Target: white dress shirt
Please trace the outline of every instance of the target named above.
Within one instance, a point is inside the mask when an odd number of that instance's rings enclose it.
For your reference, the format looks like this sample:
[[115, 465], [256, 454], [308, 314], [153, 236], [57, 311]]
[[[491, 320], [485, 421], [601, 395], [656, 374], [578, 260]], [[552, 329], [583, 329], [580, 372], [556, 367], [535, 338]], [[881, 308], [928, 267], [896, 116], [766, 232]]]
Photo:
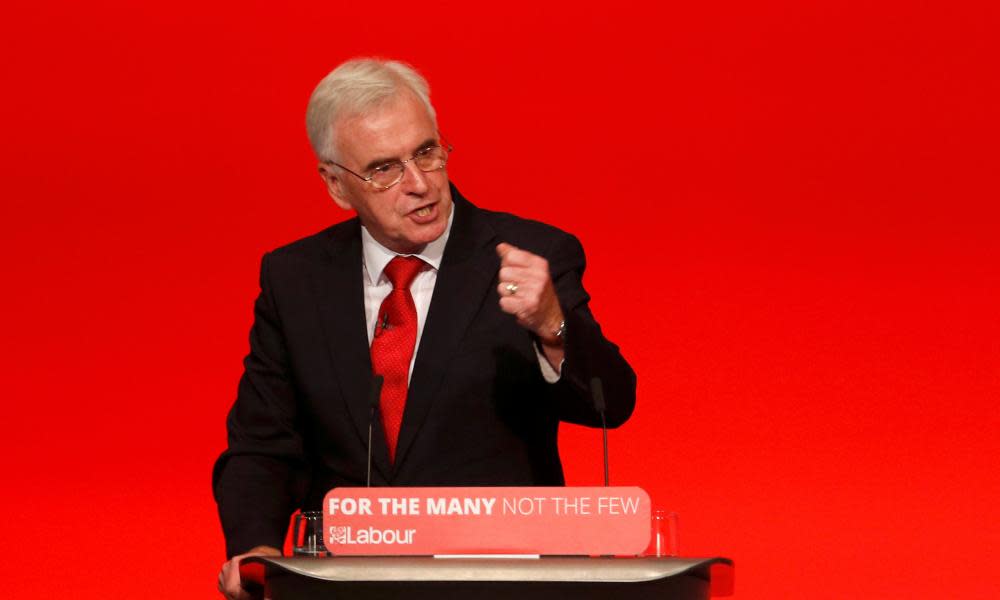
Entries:
[[[369, 347], [372, 342], [381, 304], [392, 290], [392, 285], [384, 273], [384, 269], [392, 259], [399, 255], [385, 247], [375, 240], [363, 224], [361, 228], [362, 236], [364, 301]], [[413, 369], [432, 297], [437, 276], [454, 217], [454, 205], [452, 209], [445, 232], [436, 240], [428, 244], [419, 252], [410, 255], [420, 258], [425, 264], [415, 278], [410, 289], [417, 312], [417, 326], [415, 346], [409, 367], [408, 378], [412, 376]], [[552, 367], [536, 345], [535, 350], [543, 376], [548, 383], [556, 383], [561, 375]]]

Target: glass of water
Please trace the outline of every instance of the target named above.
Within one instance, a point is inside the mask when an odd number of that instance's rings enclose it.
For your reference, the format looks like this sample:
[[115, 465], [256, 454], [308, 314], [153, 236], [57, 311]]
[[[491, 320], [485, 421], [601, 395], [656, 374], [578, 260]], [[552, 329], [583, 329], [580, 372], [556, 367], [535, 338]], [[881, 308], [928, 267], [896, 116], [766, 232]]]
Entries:
[[678, 557], [677, 523], [678, 517], [676, 512], [661, 510], [653, 510], [651, 514], [651, 536], [650, 543], [644, 555], [648, 557]]
[[296, 515], [293, 527], [293, 556], [325, 557], [329, 555], [324, 543], [323, 526], [323, 513], [319, 511], [304, 511]]

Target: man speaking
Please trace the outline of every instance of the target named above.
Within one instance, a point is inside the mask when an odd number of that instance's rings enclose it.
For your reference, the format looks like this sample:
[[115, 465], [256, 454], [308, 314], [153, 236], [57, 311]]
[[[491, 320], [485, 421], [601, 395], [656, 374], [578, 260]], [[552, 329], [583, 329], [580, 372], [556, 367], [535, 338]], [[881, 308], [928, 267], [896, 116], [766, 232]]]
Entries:
[[[212, 481], [229, 557], [250, 552], [280, 553], [291, 513], [297, 509], [318, 510], [327, 491], [338, 486], [364, 486], [368, 477], [368, 430], [373, 425], [371, 484], [381, 486], [563, 485], [564, 477], [556, 443], [559, 421], [601, 426], [588, 389], [593, 377], [603, 381], [608, 426], [619, 426], [631, 415], [635, 400], [635, 374], [614, 345], [606, 339], [588, 307], [589, 297], [582, 285], [585, 257], [577, 238], [548, 225], [475, 207], [449, 181], [446, 168], [452, 148], [438, 130], [427, 83], [416, 71], [399, 62], [360, 59], [343, 63], [320, 82], [309, 100], [306, 125], [325, 185], [337, 206], [357, 212], [357, 217], [264, 255], [245, 371], [227, 421], [228, 447], [215, 464]], [[235, 560], [220, 572], [219, 587], [230, 598], [242, 597]], [[370, 398], [374, 375], [384, 379], [374, 418]]]

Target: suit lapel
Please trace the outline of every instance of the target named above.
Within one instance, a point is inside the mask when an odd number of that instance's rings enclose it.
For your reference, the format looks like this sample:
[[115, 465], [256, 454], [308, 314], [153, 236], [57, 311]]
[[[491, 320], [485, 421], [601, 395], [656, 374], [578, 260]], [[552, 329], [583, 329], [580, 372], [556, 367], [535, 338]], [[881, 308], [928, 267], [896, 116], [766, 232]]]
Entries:
[[467, 201], [452, 187], [455, 215], [435, 285], [431, 303], [419, 346], [410, 383], [397, 449], [395, 468], [397, 472], [403, 462], [427, 415], [465, 331], [482, 304], [484, 298], [495, 282], [499, 261], [494, 249], [495, 234], [478, 209]]
[[[369, 395], [372, 370], [365, 322], [360, 225], [356, 218], [331, 233], [328, 245], [329, 261], [314, 274], [314, 285], [317, 292], [318, 307], [336, 377], [353, 423], [363, 446], [367, 449], [370, 414]], [[387, 479], [391, 470], [384, 436], [377, 418], [372, 439], [373, 465]]]

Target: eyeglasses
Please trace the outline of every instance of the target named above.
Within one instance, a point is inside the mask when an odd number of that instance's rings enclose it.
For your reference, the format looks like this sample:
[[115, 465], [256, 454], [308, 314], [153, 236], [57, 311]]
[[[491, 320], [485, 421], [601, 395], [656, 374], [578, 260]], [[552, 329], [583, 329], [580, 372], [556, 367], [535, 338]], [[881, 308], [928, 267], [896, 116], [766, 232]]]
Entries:
[[368, 176], [361, 175], [336, 162], [330, 161], [323, 162], [336, 166], [381, 190], [385, 190], [399, 183], [404, 177], [406, 163], [413, 162], [416, 167], [425, 173], [443, 169], [446, 164], [453, 147], [442, 140], [440, 145], [433, 145], [424, 147], [417, 151], [409, 159], [392, 161], [379, 165], [368, 171]]

